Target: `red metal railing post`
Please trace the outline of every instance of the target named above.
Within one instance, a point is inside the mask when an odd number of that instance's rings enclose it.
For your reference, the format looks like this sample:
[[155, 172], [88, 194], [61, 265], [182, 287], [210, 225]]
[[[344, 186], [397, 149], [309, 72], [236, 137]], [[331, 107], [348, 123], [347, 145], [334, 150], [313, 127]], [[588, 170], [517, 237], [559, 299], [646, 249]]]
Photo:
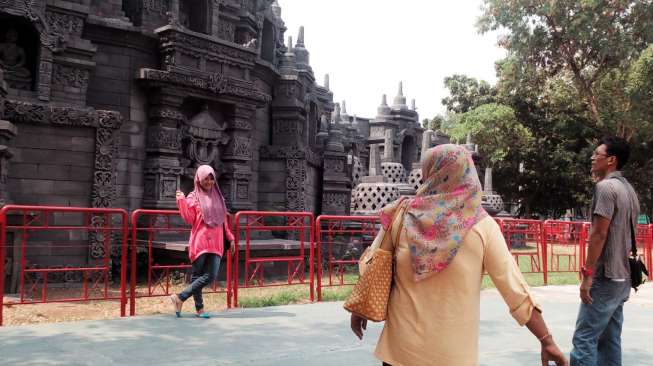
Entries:
[[315, 237], [314, 238], [315, 230], [315, 222], [313, 214], [311, 214], [310, 219], [310, 234], [309, 269], [310, 293], [310, 301], [313, 302], [315, 298], [314, 294], [315, 290], [314, 277], [314, 245], [315, 245], [314, 241]]
[[121, 256], [121, 317], [126, 317], [127, 294], [126, 296], [127, 271], [127, 253], [128, 249], [129, 227], [129, 217], [126, 211], [122, 210], [121, 216], [122, 214], [123, 228], [122, 233]]
[[317, 275], [316, 273], [317, 284], [316, 288], [317, 294], [317, 300], [318, 302], [322, 300], [322, 296], [321, 261], [322, 255], [321, 255], [322, 233], [321, 231], [322, 215], [319, 215], [315, 221], [316, 243], [316, 261]]
[[542, 258], [543, 264], [543, 281], [545, 286], [548, 285], [548, 265], [547, 236], [548, 232], [549, 220], [545, 220], [542, 225], [542, 240], [543, 260]]
[[649, 274], [648, 278], [649, 280], [653, 280], [653, 230], [653, 224], [649, 224], [648, 226], [648, 230], [646, 250], [648, 251], [647, 259], [647, 263], [646, 263]]
[[240, 246], [239, 242], [240, 238], [240, 220], [241, 214], [239, 211], [235, 216], [234, 221], [235, 233], [234, 231], [235, 239], [235, 247], [236, 245], [234, 256], [233, 271], [233, 306], [238, 308], [238, 292], [239, 262], [239, 252]]
[[6, 210], [2, 209], [0, 212], [0, 277], [0, 326], [4, 325], [3, 324], [4, 293], [5, 268], [6, 248]]
[[141, 210], [137, 209], [131, 213], [131, 242], [130, 247], [131, 251], [130, 256], [130, 261], [131, 265], [130, 272], [130, 316], [135, 316], [136, 300], [136, 278], [137, 273], [136, 269], [137, 251], [137, 232], [138, 220]]

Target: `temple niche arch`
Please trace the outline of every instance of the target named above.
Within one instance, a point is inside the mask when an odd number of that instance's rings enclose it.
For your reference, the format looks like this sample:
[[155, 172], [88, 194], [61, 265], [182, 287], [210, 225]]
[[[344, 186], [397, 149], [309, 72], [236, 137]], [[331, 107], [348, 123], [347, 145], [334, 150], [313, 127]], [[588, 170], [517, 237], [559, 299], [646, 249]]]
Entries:
[[406, 135], [403, 139], [401, 147], [401, 162], [406, 172], [410, 172], [412, 168], [412, 163], [416, 161], [417, 151], [417, 147], [415, 138], [411, 135]]
[[179, 0], [179, 21], [182, 26], [192, 31], [205, 34], [211, 34], [212, 4], [212, 0]]
[[40, 35], [29, 20], [25, 18], [6, 14], [0, 13], [0, 67], [4, 72], [4, 79], [10, 89], [32, 91], [36, 90], [40, 44]]
[[261, 49], [261, 58], [271, 63], [274, 63], [275, 44], [274, 41], [274, 31], [273, 24], [266, 18], [263, 23]]
[[185, 121], [182, 127], [182, 142], [183, 156], [181, 163], [184, 169], [180, 184], [181, 188], [191, 192], [193, 188], [193, 181], [196, 169], [201, 165], [210, 165], [215, 169], [218, 181], [223, 170], [223, 166], [221, 158], [222, 151], [230, 139], [226, 131], [227, 126], [226, 122], [227, 116], [233, 114], [233, 106], [199, 99], [190, 98], [185, 100], [182, 106]]

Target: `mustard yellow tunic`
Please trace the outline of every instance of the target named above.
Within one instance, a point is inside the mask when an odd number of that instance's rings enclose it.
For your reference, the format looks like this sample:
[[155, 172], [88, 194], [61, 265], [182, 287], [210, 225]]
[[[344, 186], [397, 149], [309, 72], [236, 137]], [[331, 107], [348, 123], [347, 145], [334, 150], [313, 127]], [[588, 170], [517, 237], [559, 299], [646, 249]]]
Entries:
[[[537, 306], [520, 271], [509, 251], [499, 227], [490, 216], [479, 221], [464, 238], [462, 246], [449, 267], [442, 272], [419, 282], [413, 281], [409, 248], [403, 237], [403, 229], [396, 250], [396, 269], [393, 288], [390, 298], [387, 318], [375, 352], [376, 357], [394, 366], [451, 365], [462, 366], [478, 364], [478, 346], [480, 289], [483, 271], [486, 270], [507, 304], [511, 314], [521, 326], [530, 319], [533, 308]], [[385, 239], [396, 236], [400, 219], [393, 223], [391, 235], [386, 235]]]

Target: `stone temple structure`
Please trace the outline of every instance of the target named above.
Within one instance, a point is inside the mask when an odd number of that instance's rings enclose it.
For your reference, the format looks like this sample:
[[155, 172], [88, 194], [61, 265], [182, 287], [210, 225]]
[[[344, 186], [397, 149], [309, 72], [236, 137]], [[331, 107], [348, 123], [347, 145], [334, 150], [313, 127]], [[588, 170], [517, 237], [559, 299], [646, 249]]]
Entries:
[[329, 207], [348, 206], [350, 181], [346, 154], [341, 142], [331, 141], [347, 135], [322, 131], [328, 138], [318, 138], [323, 117], [331, 116], [334, 106], [327, 79], [324, 86], [318, 85], [310, 65], [303, 27], [295, 40], [284, 41], [285, 28], [279, 5], [271, 0], [0, 0], [0, 66], [7, 89], [0, 97], [3, 144], [0, 195], [5, 202], [42, 205], [168, 209], [175, 207], [175, 189], [191, 190], [195, 168], [208, 163], [217, 169], [219, 183], [231, 211], [251, 209], [329, 212]]
[[[296, 39], [288, 38], [278, 2], [269, 0], [0, 0], [0, 204], [47, 205], [55, 206], [175, 209], [175, 190], [191, 191], [196, 168], [203, 163], [214, 167], [229, 210], [308, 211], [317, 214], [347, 214], [352, 210], [372, 212], [401, 194], [412, 194], [420, 180], [416, 169], [423, 146], [437, 144], [439, 138], [421, 128], [414, 102], [408, 107], [401, 83], [391, 106], [384, 96], [374, 119], [348, 116], [345, 102], [334, 104], [328, 74], [320, 86], [311, 68], [304, 28], [300, 28]], [[92, 241], [88, 259], [98, 258], [102, 251], [101, 243]], [[352, 188], [360, 198], [358, 206], [351, 204]]]

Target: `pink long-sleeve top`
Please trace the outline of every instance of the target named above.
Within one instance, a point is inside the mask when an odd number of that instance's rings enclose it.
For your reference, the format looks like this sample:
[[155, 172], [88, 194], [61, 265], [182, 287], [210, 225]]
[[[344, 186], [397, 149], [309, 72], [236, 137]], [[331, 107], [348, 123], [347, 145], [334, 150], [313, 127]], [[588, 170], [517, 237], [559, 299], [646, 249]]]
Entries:
[[222, 257], [224, 252], [223, 229], [224, 228], [228, 241], [234, 240], [234, 236], [229, 227], [226, 218], [224, 223], [218, 227], [210, 227], [205, 224], [199, 204], [194, 198], [180, 197], [177, 200], [177, 205], [181, 216], [186, 223], [192, 225], [189, 243], [189, 257], [192, 263], [196, 258], [205, 253], [214, 253]]

